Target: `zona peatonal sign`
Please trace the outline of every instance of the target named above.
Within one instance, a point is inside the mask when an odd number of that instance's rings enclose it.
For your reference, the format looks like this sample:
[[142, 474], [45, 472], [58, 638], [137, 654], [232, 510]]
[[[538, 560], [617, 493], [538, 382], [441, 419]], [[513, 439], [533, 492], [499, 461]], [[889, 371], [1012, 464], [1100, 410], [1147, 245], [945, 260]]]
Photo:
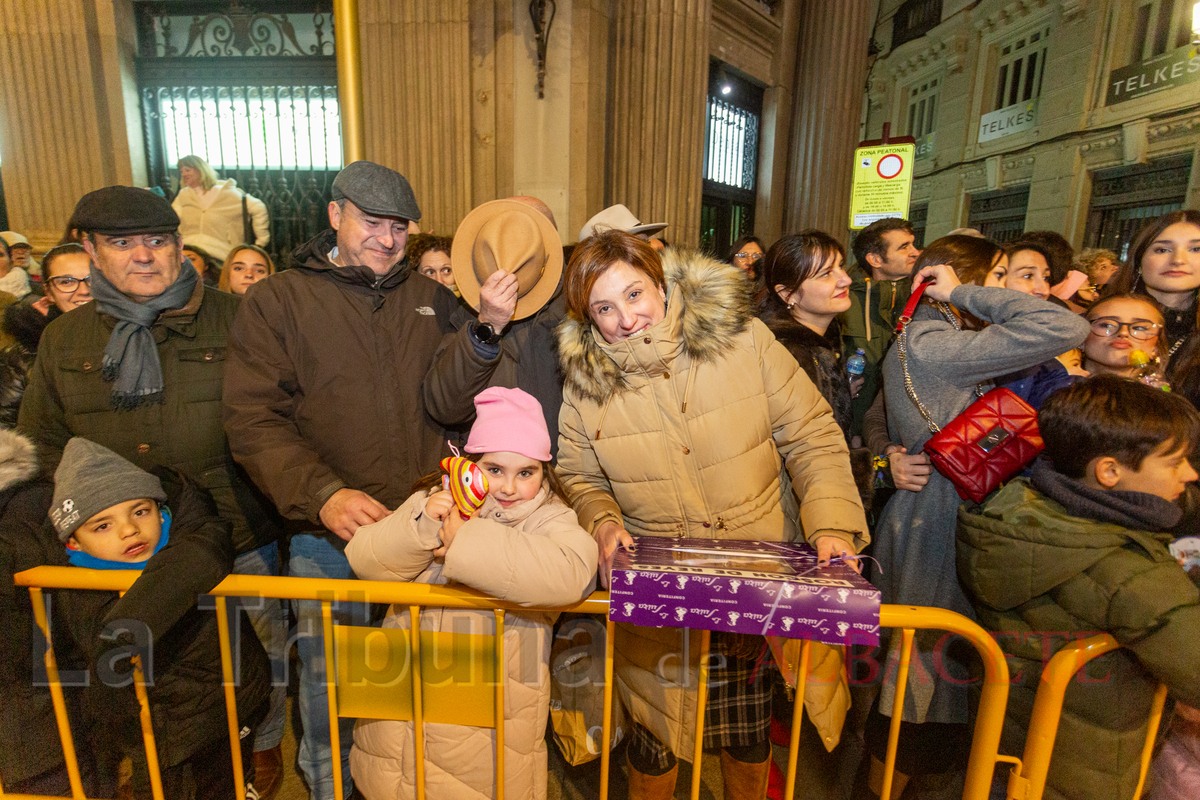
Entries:
[[1163, 90], [1189, 84], [1200, 80], [1200, 49], [1195, 45], [1186, 45], [1144, 62], [1135, 64], [1110, 72], [1106, 96], [1106, 105], [1113, 105]]
[[907, 142], [858, 147], [855, 152], [855, 164], [853, 176], [849, 227], [853, 230], [861, 229], [880, 219], [891, 218], [903, 218], [908, 214], [916, 146], [911, 139]]
[[980, 121], [977, 141], [981, 143], [1032, 129], [1036, 125], [1038, 104], [1036, 99], [1025, 101], [982, 115]]

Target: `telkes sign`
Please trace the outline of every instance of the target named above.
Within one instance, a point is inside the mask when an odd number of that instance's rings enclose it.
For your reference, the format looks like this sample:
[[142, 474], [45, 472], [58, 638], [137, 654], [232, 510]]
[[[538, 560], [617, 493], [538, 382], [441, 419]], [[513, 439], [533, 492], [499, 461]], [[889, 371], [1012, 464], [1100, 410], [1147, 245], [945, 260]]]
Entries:
[[977, 142], [982, 143], [1010, 135], [1030, 130], [1036, 126], [1038, 102], [1034, 99], [1009, 106], [981, 116]]

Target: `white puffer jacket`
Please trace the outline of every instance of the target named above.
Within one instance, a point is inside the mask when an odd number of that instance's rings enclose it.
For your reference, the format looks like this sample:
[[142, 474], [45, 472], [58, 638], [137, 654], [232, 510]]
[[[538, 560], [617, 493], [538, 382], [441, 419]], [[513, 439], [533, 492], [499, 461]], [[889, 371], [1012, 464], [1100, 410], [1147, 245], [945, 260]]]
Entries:
[[[428, 494], [419, 491], [387, 519], [358, 529], [345, 553], [358, 578], [439, 584], [458, 583], [525, 606], [552, 607], [574, 604], [593, 592], [597, 546], [578, 524], [573, 510], [553, 496], [545, 485], [534, 499], [506, 510], [489, 496], [478, 515], [461, 526], [443, 562], [433, 560], [432, 551], [439, 546], [439, 522], [423, 514]], [[550, 682], [548, 665], [555, 613], [539, 612], [508, 612], [505, 616], [505, 797], [514, 800], [541, 800], [546, 797], [547, 755], [544, 734], [549, 710]], [[495, 732], [491, 729], [440, 724], [424, 725], [426, 796], [443, 800], [477, 800], [494, 797]], [[362, 719], [356, 726], [350, 768], [357, 788], [370, 800], [416, 797], [413, 722]], [[492, 611], [430, 609], [422, 611], [421, 630], [495, 634]], [[409, 629], [409, 612], [392, 606], [383, 627]]]
[[217, 194], [206, 204], [206, 197], [189, 187], [183, 187], [174, 199], [172, 206], [180, 218], [179, 232], [189, 243], [202, 248], [219, 261], [223, 261], [234, 246], [243, 243], [243, 222], [242, 197], [247, 197], [247, 210], [251, 218], [255, 236], [253, 243], [265, 247], [270, 241], [269, 216], [265, 204], [237, 187], [236, 181], [232, 178], [216, 182], [213, 191]]

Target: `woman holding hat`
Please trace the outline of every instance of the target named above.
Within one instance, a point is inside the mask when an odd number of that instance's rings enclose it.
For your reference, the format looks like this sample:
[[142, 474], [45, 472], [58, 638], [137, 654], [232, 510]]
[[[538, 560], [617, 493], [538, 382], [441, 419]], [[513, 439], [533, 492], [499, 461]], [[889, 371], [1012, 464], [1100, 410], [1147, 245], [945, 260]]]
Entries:
[[[617, 547], [634, 545], [630, 535], [755, 540], [781, 542], [805, 538], [816, 548], [821, 561], [851, 556], [868, 542], [867, 525], [851, 472], [846, 441], [827, 403], [790, 354], [752, 313], [748, 283], [738, 269], [697, 254], [667, 251], [664, 261], [645, 241], [622, 231], [603, 231], [577, 246], [564, 276], [564, 290], [571, 315], [559, 331], [559, 351], [564, 380], [564, 401], [560, 416], [559, 469], [581, 523], [598, 540], [601, 575], [606, 584]], [[617, 629], [617, 690], [636, 723], [627, 752], [632, 797], [673, 797], [678, 755], [693, 752], [691, 710], [687, 710], [698, 662], [681, 669], [682, 632], [672, 628], [648, 629], [622, 625]], [[770, 681], [749, 682], [762, 640], [716, 636], [714, 648], [726, 656], [727, 668], [714, 673], [703, 744], [720, 748], [726, 799], [763, 798], [769, 769]], [[828, 748], [836, 744], [849, 696], [835, 673], [823, 698], [806, 698]], [[836, 650], [815, 662], [841, 667]]]

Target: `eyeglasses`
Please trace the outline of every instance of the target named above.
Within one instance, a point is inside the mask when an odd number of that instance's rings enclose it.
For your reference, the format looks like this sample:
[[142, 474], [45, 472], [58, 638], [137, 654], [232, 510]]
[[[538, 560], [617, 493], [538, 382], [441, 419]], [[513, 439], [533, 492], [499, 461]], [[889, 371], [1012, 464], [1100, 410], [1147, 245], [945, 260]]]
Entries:
[[757, 262], [763, 258], [763, 253], [756, 253], [745, 251], [743, 251], [736, 254], [735, 257], [744, 260], [748, 260], [752, 262]]
[[1137, 321], [1128, 323], [1108, 318], [1101, 318], [1092, 321], [1090, 326], [1092, 333], [1098, 336], [1107, 338], [1117, 335], [1122, 328], [1127, 328], [1131, 337], [1141, 340], [1148, 340], [1156, 337], [1161, 327], [1159, 324], [1145, 321]]
[[57, 276], [49, 279], [50, 282], [56, 289], [65, 294], [72, 294], [77, 291], [80, 283], [86, 283], [90, 291], [91, 276], [82, 278], [78, 278], [71, 276]]

